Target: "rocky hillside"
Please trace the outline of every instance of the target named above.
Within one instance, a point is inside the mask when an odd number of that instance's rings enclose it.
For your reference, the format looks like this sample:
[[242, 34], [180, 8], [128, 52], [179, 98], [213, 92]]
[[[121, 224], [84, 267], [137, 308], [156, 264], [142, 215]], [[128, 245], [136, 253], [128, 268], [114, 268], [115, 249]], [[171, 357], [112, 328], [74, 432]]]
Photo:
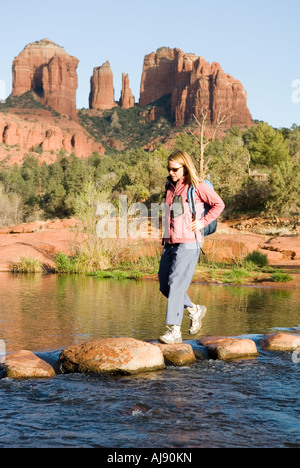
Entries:
[[5, 104], [0, 105], [0, 162], [5, 165], [22, 164], [25, 155], [29, 153], [36, 155], [40, 162], [52, 163], [56, 160], [58, 152], [76, 153], [78, 157], [85, 158], [95, 151], [105, 155], [105, 150], [101, 143], [96, 141], [77, 121], [59, 113], [43, 106], [33, 92], [30, 91], [18, 97], [10, 97]]
[[200, 119], [203, 111], [207, 112], [207, 130], [217, 124], [220, 115], [226, 116], [221, 129], [223, 131], [234, 126], [247, 127], [252, 126], [252, 119], [247, 106], [246, 92], [240, 82], [224, 72], [219, 64], [215, 62], [211, 65], [202, 57], [185, 53], [179, 49], [171, 49], [163, 47], [152, 53], [145, 56], [141, 81], [139, 103], [135, 103], [130, 87], [128, 74], [122, 73], [122, 89], [119, 101], [115, 101], [113, 75], [109, 62], [94, 68], [90, 84], [89, 109], [76, 110], [76, 92], [78, 84], [77, 69], [79, 60], [69, 54], [60, 46], [47, 39], [26, 45], [24, 49], [14, 60], [12, 66], [13, 78], [12, 93], [5, 103], [0, 103], [0, 162], [7, 164], [21, 164], [25, 153], [35, 152], [41, 161], [52, 162], [60, 151], [74, 153], [80, 157], [88, 157], [92, 152], [123, 151], [128, 148], [141, 146], [151, 150], [160, 142], [165, 143], [195, 118]]

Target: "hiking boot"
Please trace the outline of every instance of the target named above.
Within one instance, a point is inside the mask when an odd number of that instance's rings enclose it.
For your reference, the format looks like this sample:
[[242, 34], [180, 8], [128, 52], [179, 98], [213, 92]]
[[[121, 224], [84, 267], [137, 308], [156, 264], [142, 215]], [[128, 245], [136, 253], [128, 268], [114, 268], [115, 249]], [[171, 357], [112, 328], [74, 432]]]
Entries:
[[180, 327], [175, 325], [170, 327], [167, 326], [168, 330], [165, 334], [159, 337], [158, 340], [162, 343], [167, 344], [178, 343], [182, 343], [182, 337]]
[[202, 324], [202, 320], [206, 314], [207, 310], [205, 306], [201, 305], [197, 305], [193, 308], [190, 307], [186, 309], [188, 313], [188, 316], [191, 320], [189, 332], [192, 335], [197, 334], [201, 328]]

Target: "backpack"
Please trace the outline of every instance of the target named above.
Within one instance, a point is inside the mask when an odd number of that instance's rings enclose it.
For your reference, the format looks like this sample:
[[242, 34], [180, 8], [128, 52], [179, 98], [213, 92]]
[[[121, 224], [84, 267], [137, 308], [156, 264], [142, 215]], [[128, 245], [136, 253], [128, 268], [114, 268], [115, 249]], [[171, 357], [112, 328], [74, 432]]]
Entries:
[[[190, 209], [194, 220], [196, 219], [196, 214], [195, 193], [195, 188], [192, 184], [189, 188], [188, 193], [188, 200]], [[216, 232], [217, 228], [217, 218], [204, 228], [204, 237], [208, 236]], [[212, 206], [204, 202], [204, 216], [210, 211], [211, 207]], [[206, 182], [213, 190], [213, 186], [211, 182], [207, 180], [204, 180], [205, 184]]]
[[[189, 188], [188, 193], [188, 201], [191, 213], [194, 221], [196, 218], [196, 213], [195, 192], [195, 188], [192, 184]], [[205, 237], [212, 234], [216, 232], [217, 228], [217, 220], [213, 220], [209, 225], [204, 228], [204, 237]], [[204, 216], [210, 211], [211, 207], [212, 206], [204, 202]], [[168, 189], [170, 182], [168, 181], [167, 180], [165, 194], [164, 198], [166, 197], [166, 193]], [[210, 181], [206, 180], [204, 182], [208, 184], [213, 190], [213, 186]]]

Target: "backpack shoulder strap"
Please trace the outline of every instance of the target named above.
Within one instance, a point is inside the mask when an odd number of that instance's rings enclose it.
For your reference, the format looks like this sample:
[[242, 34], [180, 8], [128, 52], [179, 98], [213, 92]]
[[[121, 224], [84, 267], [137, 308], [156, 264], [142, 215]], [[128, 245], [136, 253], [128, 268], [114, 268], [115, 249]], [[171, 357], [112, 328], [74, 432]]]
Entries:
[[196, 211], [195, 194], [195, 187], [192, 185], [190, 185], [188, 192], [188, 201], [191, 213], [192, 213], [193, 220], [197, 219], [196, 218]]
[[209, 185], [212, 189], [214, 189], [213, 185], [209, 180], [205, 179], [204, 182]]
[[170, 184], [170, 181], [167, 180], [165, 186], [165, 190], [164, 197], [162, 198], [166, 198], [166, 194]]

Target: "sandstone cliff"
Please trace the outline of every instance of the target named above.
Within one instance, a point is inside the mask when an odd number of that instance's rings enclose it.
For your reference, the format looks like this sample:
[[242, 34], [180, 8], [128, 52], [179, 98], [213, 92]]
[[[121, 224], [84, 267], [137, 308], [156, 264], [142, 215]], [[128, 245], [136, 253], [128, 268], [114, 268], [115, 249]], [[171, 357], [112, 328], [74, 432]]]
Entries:
[[47, 39], [28, 44], [20, 54], [14, 59], [12, 68], [13, 74], [13, 80], [12, 95], [15, 96], [21, 95], [31, 90], [35, 91], [39, 96], [43, 104], [60, 113], [76, 117], [76, 92], [78, 84], [77, 74], [76, 70], [79, 62], [77, 58], [71, 56], [65, 52], [63, 48], [55, 44], [51, 41]]
[[240, 82], [224, 72], [219, 64], [215, 62], [211, 65], [202, 57], [192, 54], [187, 54], [177, 48], [173, 49], [163, 47], [145, 56], [141, 81], [139, 105], [143, 107], [169, 94], [169, 102], [171, 116], [177, 126], [187, 123], [194, 115], [200, 119], [202, 110], [208, 109], [210, 124], [216, 124], [220, 112], [227, 115], [226, 125], [227, 129], [233, 126], [246, 127], [251, 125], [252, 119], [247, 106], [247, 98], [245, 90]]

